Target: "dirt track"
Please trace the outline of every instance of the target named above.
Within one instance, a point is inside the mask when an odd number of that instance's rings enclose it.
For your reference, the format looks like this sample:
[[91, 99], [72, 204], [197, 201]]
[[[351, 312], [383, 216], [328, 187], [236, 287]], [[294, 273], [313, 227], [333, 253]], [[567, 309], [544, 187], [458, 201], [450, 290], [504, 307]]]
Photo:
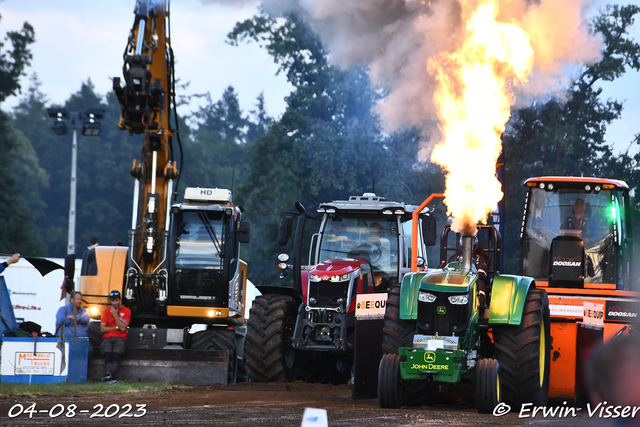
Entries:
[[[491, 425], [602, 425], [602, 420], [591, 420], [584, 411], [580, 411], [577, 417], [546, 419], [539, 416], [533, 419], [521, 419], [513, 412], [501, 417], [490, 415], [479, 415], [472, 405], [443, 405], [392, 410], [379, 408], [377, 400], [351, 400], [351, 385], [333, 386], [297, 382], [288, 384], [241, 384], [234, 386], [207, 386], [169, 389], [147, 392], [108, 394], [70, 394], [41, 396], [30, 398], [18, 396], [0, 397], [0, 424], [5, 425], [129, 425], [181, 425], [256, 426], [280, 427], [289, 426], [300, 426], [304, 409], [308, 407], [327, 409], [329, 426], [366, 426]], [[31, 420], [26, 412], [11, 418], [9, 414], [12, 407], [14, 416], [20, 408], [14, 405], [20, 404], [27, 408], [34, 403], [37, 411]], [[71, 403], [77, 405], [74, 417], [65, 417]], [[146, 413], [136, 412], [139, 404], [146, 404]], [[100, 409], [100, 403], [104, 407], [99, 413], [102, 417], [89, 417]], [[132, 405], [130, 413], [126, 414], [126, 404]], [[104, 417], [105, 409], [112, 417]], [[62, 413], [54, 418], [57, 412]]]

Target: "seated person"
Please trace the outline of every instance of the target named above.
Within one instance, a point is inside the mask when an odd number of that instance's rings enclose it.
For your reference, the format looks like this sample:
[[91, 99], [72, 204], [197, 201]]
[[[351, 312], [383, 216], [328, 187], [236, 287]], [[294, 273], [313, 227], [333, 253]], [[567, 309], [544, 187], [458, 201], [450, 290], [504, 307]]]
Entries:
[[371, 227], [371, 236], [370, 241], [374, 244], [380, 248], [380, 256], [375, 264], [376, 264], [382, 268], [388, 268], [391, 262], [390, 255], [391, 250], [390, 245], [389, 239], [385, 237], [386, 234], [384, 229], [378, 222], [374, 222]]
[[[472, 243], [472, 262], [477, 270], [477, 281], [478, 285], [477, 290], [479, 306], [483, 308], [487, 307], [489, 299], [486, 294], [490, 294], [491, 288], [491, 284], [487, 273], [489, 270], [489, 266], [491, 259], [484, 249], [476, 236], [473, 236]], [[461, 237], [456, 243], [456, 253], [449, 258], [448, 262], [462, 262], [463, 250], [463, 237]], [[444, 259], [440, 267], [441, 268], [445, 266]]]
[[594, 242], [598, 240], [599, 231], [597, 222], [595, 219], [591, 219], [589, 212], [586, 212], [587, 205], [583, 198], [577, 198], [574, 203], [572, 212], [572, 216], [568, 217], [561, 227], [563, 229], [582, 230], [582, 239], [585, 241], [589, 241]]

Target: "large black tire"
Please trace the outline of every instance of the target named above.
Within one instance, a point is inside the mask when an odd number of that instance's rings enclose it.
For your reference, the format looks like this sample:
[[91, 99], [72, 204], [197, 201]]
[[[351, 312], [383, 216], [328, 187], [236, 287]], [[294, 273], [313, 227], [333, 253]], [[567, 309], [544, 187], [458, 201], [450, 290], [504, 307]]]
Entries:
[[296, 372], [297, 362], [296, 352], [291, 343], [296, 322], [298, 307], [293, 297], [285, 295], [269, 294], [259, 296], [254, 299], [249, 318], [247, 322], [248, 328], [245, 347], [245, 354], [251, 382], [275, 382], [292, 381]]
[[191, 339], [191, 349], [200, 350], [222, 350], [228, 352], [228, 367], [227, 384], [236, 384], [236, 379], [235, 346], [236, 340], [235, 333], [230, 330], [219, 328], [214, 328], [196, 332]]
[[246, 360], [246, 356], [242, 361], [238, 360], [237, 368], [236, 373], [237, 371], [236, 382], [251, 382], [250, 379]]
[[550, 317], [548, 297], [546, 291], [530, 287], [524, 306], [522, 319], [520, 325], [499, 325], [493, 327], [493, 335], [495, 347], [495, 357], [498, 361], [500, 366], [503, 401], [515, 409], [523, 403], [531, 403], [535, 406], [543, 406], [547, 404], [549, 385], [550, 353]]
[[[391, 288], [388, 294], [383, 325], [383, 336], [382, 347], [383, 359], [385, 354], [398, 355], [398, 349], [402, 347], [413, 347], [413, 340], [416, 330], [416, 322], [407, 320], [400, 319], [400, 294], [401, 284], [396, 282]], [[414, 380], [410, 381], [401, 381], [402, 397], [401, 405], [410, 406], [418, 406], [426, 403], [428, 399], [428, 394], [427, 381]]]
[[400, 372], [400, 356], [396, 354], [384, 354], [379, 365], [378, 378], [378, 397], [380, 408], [399, 408], [403, 405], [402, 386], [402, 382]]
[[501, 394], [500, 368], [498, 362], [494, 359], [480, 359], [476, 367], [476, 393], [475, 397], [476, 403], [476, 407], [479, 413], [492, 413], [495, 407], [500, 403], [502, 398]]
[[416, 321], [400, 320], [400, 292], [401, 284], [395, 283], [389, 291], [386, 306], [383, 327], [383, 333], [382, 350], [383, 354], [397, 354], [398, 348], [405, 347], [413, 347], [413, 340], [416, 330]]

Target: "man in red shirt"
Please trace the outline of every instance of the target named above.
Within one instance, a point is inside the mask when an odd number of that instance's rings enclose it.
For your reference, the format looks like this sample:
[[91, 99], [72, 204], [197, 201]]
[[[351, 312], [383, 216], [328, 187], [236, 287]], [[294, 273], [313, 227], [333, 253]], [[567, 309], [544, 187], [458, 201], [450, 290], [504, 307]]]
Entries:
[[121, 305], [121, 294], [117, 291], [111, 291], [109, 295], [111, 306], [106, 308], [103, 312], [101, 318], [100, 329], [103, 334], [100, 351], [104, 358], [105, 364], [105, 375], [102, 381], [108, 381], [114, 378], [120, 362], [126, 351], [126, 341], [128, 325], [131, 319], [131, 311], [126, 307]]

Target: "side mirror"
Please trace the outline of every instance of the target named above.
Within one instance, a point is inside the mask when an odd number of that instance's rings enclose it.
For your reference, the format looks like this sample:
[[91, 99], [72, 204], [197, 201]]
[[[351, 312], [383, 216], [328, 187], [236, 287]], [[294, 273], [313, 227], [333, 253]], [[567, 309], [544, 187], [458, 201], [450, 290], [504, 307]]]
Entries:
[[280, 225], [278, 239], [278, 245], [282, 246], [286, 245], [292, 233], [293, 225], [293, 217], [287, 214], [284, 214], [281, 220]]
[[240, 221], [240, 222], [237, 232], [238, 230], [238, 239], [239, 243], [248, 244], [250, 241], [250, 222], [248, 221]]
[[437, 242], [437, 222], [435, 217], [431, 216], [423, 216], [422, 219], [422, 232], [424, 244], [427, 246], [435, 246]]

